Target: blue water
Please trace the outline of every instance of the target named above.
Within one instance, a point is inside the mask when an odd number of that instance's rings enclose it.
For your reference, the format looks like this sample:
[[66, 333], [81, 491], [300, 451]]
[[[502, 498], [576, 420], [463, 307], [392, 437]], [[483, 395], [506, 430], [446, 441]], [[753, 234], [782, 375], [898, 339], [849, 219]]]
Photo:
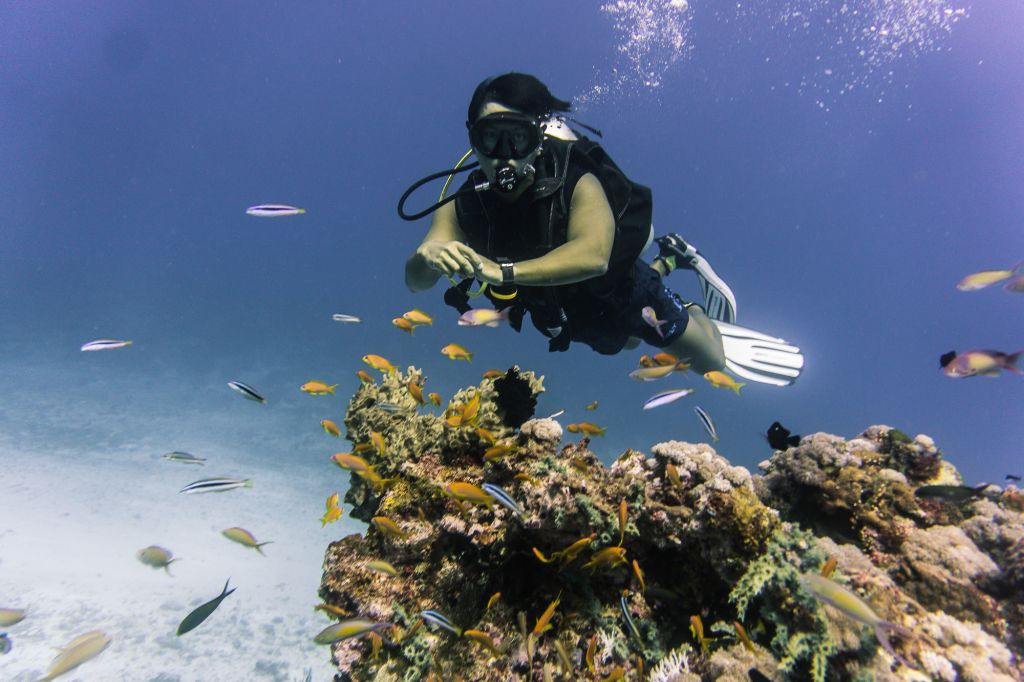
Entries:
[[[316, 426], [325, 415], [340, 421], [366, 352], [425, 369], [428, 389], [449, 396], [487, 370], [516, 364], [546, 376], [541, 414], [567, 409], [563, 422], [593, 420], [609, 430], [591, 446], [608, 462], [627, 447], [646, 449], [658, 441], [705, 439], [691, 404], [701, 404], [717, 420], [720, 453], [751, 469], [771, 452], [761, 435], [776, 418], [797, 433], [825, 431], [849, 438], [877, 422], [931, 436], [971, 483], [1022, 473], [1021, 377], [949, 379], [938, 370], [938, 356], [949, 350], [1024, 348], [1023, 296], [993, 288], [965, 294], [954, 287], [966, 274], [1024, 261], [1024, 103], [1024, 6], [1019, 3], [851, 2], [845, 14], [834, 3], [801, 1], [721, 8], [697, 0], [683, 13], [662, 2], [631, 3], [653, 9], [661, 28], [632, 62], [627, 34], [638, 22], [590, 3], [302, 3], [8, 3], [0, 8], [0, 449], [4, 484], [22, 495], [0, 497], [0, 519], [15, 534], [39, 520], [11, 501], [45, 494], [58, 501], [109, 490], [130, 497], [104, 453], [147, 459], [155, 477], [168, 475], [155, 456], [168, 450], [211, 451], [274, 473], [267, 486], [299, 490], [303, 514], [278, 511], [275, 519], [316, 549], [358, 526], [318, 528], [323, 499], [344, 483], [323, 462], [337, 447]], [[578, 100], [581, 120], [603, 129], [605, 146], [632, 178], [653, 188], [658, 232], [678, 231], [702, 250], [739, 297], [739, 323], [785, 338], [805, 350], [807, 371], [792, 387], [747, 386], [740, 397], [692, 378], [640, 385], [626, 378], [642, 350], [605, 358], [582, 346], [554, 355], [536, 332], [458, 328], [437, 289], [413, 296], [403, 285], [404, 263], [427, 227], [398, 220], [395, 201], [412, 180], [453, 164], [468, 146], [463, 123], [469, 97], [479, 80], [510, 69], [536, 74], [559, 96]], [[3, 563], [28, 567], [45, 557], [11, 557], [12, 545], [0, 547], [0, 603], [24, 588]], [[245, 207], [269, 201], [303, 206], [307, 215], [267, 221], [246, 216]], [[408, 337], [389, 322], [414, 305], [436, 316], [436, 324]], [[697, 395], [648, 413], [640, 406], [654, 391], [693, 384]], [[82, 354], [79, 345], [98, 336], [134, 339], [125, 350]], [[309, 399], [297, 387], [311, 378], [339, 384], [337, 398]], [[236, 378], [267, 394], [266, 407], [243, 401], [223, 385]], [[476, 353], [472, 364], [450, 362], [438, 349], [455, 340]], [[697, 295], [691, 275], [676, 272], [668, 283], [688, 299]], [[315, 604], [319, 559], [314, 548], [304, 589]], [[100, 514], [90, 524], [116, 536], [125, 520]], [[215, 596], [225, 576], [203, 576], [203, 598]], [[682, 48], [657, 41], [667, 25], [678, 27]], [[333, 312], [360, 315], [365, 323], [346, 327], [330, 320]], [[168, 528], [173, 522], [152, 503], [141, 511]], [[71, 458], [83, 473], [72, 481], [58, 474]], [[15, 659], [18, 641], [0, 666], [27, 675]], [[323, 666], [327, 650], [319, 649], [307, 664]], [[113, 648], [101, 664], [120, 671]], [[279, 679], [302, 675], [294, 660]], [[129, 555], [127, 575], [142, 570]]]

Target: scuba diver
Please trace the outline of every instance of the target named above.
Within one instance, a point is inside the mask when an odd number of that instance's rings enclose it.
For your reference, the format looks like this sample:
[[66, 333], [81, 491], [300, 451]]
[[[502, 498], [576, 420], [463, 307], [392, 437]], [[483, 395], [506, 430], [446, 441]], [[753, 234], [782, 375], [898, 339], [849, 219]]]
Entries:
[[[410, 187], [399, 200], [399, 215], [411, 221], [435, 213], [426, 236], [405, 264], [406, 285], [415, 293], [432, 287], [443, 274], [453, 283], [444, 300], [463, 314], [472, 309], [468, 301], [483, 292], [517, 332], [526, 313], [539, 331], [549, 338], [549, 351], [565, 351], [574, 340], [606, 355], [635, 347], [642, 341], [687, 361], [699, 373], [726, 368], [742, 377], [775, 385], [788, 385], [798, 377], [804, 361], [798, 349], [779, 339], [736, 326], [736, 300], [731, 290], [696, 249], [674, 233], [653, 240], [651, 189], [629, 180], [600, 145], [568, 125], [563, 115], [571, 110], [570, 102], [555, 98], [543, 82], [528, 74], [509, 73], [482, 81], [471, 98], [466, 122], [471, 148], [455, 168], [427, 176]], [[427, 182], [447, 176], [446, 189], [455, 173], [476, 168], [457, 191], [420, 213], [408, 215], [403, 208], [411, 193]], [[663, 285], [663, 278], [678, 268], [696, 273], [704, 305], [686, 302]], [[654, 240], [660, 252], [650, 265], [639, 257]], [[473, 153], [479, 163], [461, 165]], [[573, 120], [577, 125], [600, 136], [600, 132]], [[480, 291], [469, 290], [479, 280]]]

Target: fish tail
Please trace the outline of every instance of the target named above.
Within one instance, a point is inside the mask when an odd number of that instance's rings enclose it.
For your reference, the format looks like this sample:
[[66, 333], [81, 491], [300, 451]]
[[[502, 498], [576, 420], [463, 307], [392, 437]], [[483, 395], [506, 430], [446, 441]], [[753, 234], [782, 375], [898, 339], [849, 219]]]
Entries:
[[327, 391], [333, 395], [334, 393], [334, 389], [340, 384], [335, 384], [327, 387]]
[[875, 627], [875, 635], [883, 649], [887, 651], [894, 658], [902, 664], [910, 668], [916, 669], [916, 667], [898, 654], [892, 646], [889, 637], [890, 632], [894, 632], [898, 635], [909, 638], [914, 638], [914, 633], [908, 629], [900, 625], [887, 621], [879, 621]]
[[1024, 352], [1024, 350], [1020, 350], [1007, 356], [1004, 361], [1003, 367], [1008, 370], [1018, 374], [1024, 374], [1024, 371], [1017, 364]]
[[250, 488], [253, 487], [252, 479], [245, 479], [243, 483], [244, 483], [244, 487]]
[[733, 388], [734, 392], [738, 395], [740, 394], [740, 389], [745, 386], [746, 386], [746, 383], [736, 383], [734, 387]]
[[221, 596], [226, 596], [228, 593], [228, 588], [227, 590], [230, 581], [230, 577], [229, 577], [226, 582], [221, 594]]
[[261, 548], [263, 546], [274, 543], [272, 542], [274, 541], [266, 541], [268, 542], [259, 543], [255, 545], [255, 548], [261, 555], [266, 556], [263, 552]]

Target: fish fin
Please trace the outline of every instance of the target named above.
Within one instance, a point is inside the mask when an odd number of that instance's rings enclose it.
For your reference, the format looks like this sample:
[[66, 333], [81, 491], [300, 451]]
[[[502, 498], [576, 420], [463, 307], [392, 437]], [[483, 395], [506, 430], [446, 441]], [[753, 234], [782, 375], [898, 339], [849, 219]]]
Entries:
[[904, 637], [913, 638], [915, 633], [900, 625], [887, 621], [880, 621], [875, 627], [875, 635], [883, 649], [885, 650], [899, 662], [909, 668], [918, 669], [895, 651], [891, 644], [889, 637], [890, 630]]
[[229, 577], [226, 582], [221, 594], [222, 597], [225, 597], [233, 592], [236, 588], [232, 588], [229, 592], [228, 589], [228, 585], [230, 581], [230, 577]]
[[255, 548], [261, 555], [266, 556], [262, 551], [261, 547], [273, 543], [273, 541], [266, 541], [268, 542], [258, 543], [255, 547]]
[[1007, 356], [1003, 364], [1004, 368], [1018, 374], [1024, 374], [1024, 371], [1017, 364], [1019, 360], [1024, 352], [1024, 350], [1020, 350]]

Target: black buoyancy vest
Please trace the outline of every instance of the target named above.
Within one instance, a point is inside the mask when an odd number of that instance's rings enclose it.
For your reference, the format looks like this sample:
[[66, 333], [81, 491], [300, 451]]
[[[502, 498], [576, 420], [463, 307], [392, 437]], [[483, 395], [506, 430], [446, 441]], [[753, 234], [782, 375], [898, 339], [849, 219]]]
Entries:
[[[503, 204], [492, 192], [461, 192], [455, 203], [459, 225], [473, 249], [493, 259], [506, 258], [514, 262], [539, 257], [566, 242], [572, 194], [579, 179], [591, 172], [601, 183], [615, 219], [615, 237], [607, 271], [604, 275], [573, 284], [550, 287], [520, 287], [515, 303], [525, 306], [535, 317], [539, 307], [550, 307], [553, 301], [564, 308], [571, 321], [581, 322], [602, 310], [621, 308], [628, 301], [632, 284], [632, 268], [647, 242], [652, 222], [652, 197], [650, 188], [630, 181], [597, 142], [582, 137], [574, 142], [546, 137], [533, 185], [515, 204]], [[476, 170], [460, 189], [465, 189], [482, 180], [482, 173]]]

